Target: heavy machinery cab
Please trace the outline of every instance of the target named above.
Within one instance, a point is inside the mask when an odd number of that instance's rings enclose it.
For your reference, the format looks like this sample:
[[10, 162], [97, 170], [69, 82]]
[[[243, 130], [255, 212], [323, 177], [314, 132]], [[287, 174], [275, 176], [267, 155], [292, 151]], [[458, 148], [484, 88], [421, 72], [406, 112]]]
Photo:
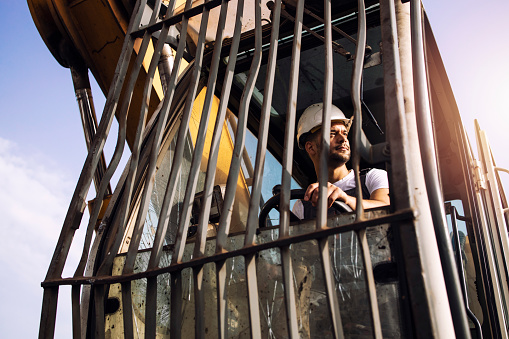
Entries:
[[[113, 1], [27, 1], [43, 39], [59, 63], [71, 69], [89, 150], [45, 282], [40, 337], [53, 337], [59, 285], [72, 285], [74, 337], [168, 337], [216, 335], [220, 337], [430, 337], [507, 336], [508, 287], [506, 257], [509, 253], [507, 233], [507, 203], [492, 156], [484, 133], [478, 128], [479, 162], [473, 156], [430, 25], [419, 1], [273, 1]], [[329, 217], [323, 202], [314, 220], [302, 221], [291, 219], [291, 191], [318, 181], [325, 188], [325, 174], [316, 175], [309, 157], [296, 146], [295, 125], [305, 108], [318, 102], [339, 107], [354, 123], [349, 136], [353, 156], [349, 165], [358, 177], [363, 168], [376, 167], [389, 172], [391, 206], [367, 211], [358, 204], [356, 210]], [[77, 231], [86, 233], [82, 257], [73, 277], [61, 277], [73, 237]], [[89, 69], [108, 98], [97, 125], [88, 76]], [[84, 200], [93, 181], [96, 193], [95, 203], [89, 204], [90, 222], [83, 224]], [[106, 138], [117, 140], [114, 155], [107, 162], [102, 153]], [[271, 200], [280, 212], [270, 212], [267, 223], [259, 217], [263, 206]], [[118, 167], [126, 144], [131, 152], [124, 170]], [[119, 135], [108, 135], [114, 116], [119, 124]], [[110, 182], [114, 172], [122, 173], [115, 188]], [[273, 186], [280, 185], [280, 198], [273, 199]], [[322, 121], [330, 121], [326, 109]]]

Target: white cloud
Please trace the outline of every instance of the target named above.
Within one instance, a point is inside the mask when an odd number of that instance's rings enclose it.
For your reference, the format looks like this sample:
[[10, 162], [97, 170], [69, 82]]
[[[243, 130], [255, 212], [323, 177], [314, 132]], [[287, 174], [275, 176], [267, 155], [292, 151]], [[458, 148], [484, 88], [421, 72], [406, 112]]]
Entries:
[[[3, 306], [0, 311], [0, 327], [7, 337], [30, 337], [35, 337], [38, 331], [43, 289], [39, 286], [46, 274], [75, 185], [68, 174], [64, 173], [49, 160], [40, 155], [23, 154], [17, 145], [0, 137], [0, 211], [1, 221], [0, 226], [1, 236], [0, 245], [1, 285], [0, 294]], [[82, 243], [82, 234], [86, 226], [82, 226], [74, 240], [75, 244], [71, 249], [69, 260], [75, 263], [80, 254]], [[64, 313], [70, 313], [68, 301], [63, 309], [59, 309], [59, 317]], [[70, 294], [60, 295], [59, 299], [70, 299]], [[70, 331], [70, 325], [62, 324], [59, 318], [58, 323]], [[56, 337], [63, 337], [58, 334], [59, 328]]]

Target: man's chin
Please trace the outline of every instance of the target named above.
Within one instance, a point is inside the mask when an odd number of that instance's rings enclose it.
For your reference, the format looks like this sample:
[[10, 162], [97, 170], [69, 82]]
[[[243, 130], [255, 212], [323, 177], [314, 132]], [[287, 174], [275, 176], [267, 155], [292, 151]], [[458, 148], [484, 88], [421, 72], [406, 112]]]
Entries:
[[350, 154], [342, 154], [332, 153], [334, 154], [330, 154], [329, 161], [329, 166], [331, 165], [339, 167], [340, 166], [347, 163], [350, 159]]

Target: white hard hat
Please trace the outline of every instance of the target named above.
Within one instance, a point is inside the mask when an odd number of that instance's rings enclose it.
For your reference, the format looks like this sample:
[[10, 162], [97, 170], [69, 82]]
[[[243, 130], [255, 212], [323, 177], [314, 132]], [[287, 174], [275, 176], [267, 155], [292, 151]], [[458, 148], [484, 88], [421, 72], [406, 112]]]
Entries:
[[[299, 120], [297, 127], [297, 141], [299, 148], [304, 149], [304, 145], [301, 145], [300, 141], [300, 137], [304, 134], [310, 132], [314, 132], [316, 127], [322, 126], [323, 103], [317, 103], [312, 105], [305, 109]], [[350, 119], [346, 118], [343, 112], [339, 108], [334, 105], [331, 105], [331, 109], [330, 116], [331, 122], [335, 122], [339, 121], [343, 122], [348, 129], [350, 125]]]

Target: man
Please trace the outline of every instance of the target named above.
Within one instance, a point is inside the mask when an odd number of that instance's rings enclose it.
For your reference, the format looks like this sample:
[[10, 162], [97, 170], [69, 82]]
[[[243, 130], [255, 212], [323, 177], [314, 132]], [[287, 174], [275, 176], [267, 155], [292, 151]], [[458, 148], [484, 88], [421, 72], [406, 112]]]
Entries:
[[[347, 168], [346, 164], [350, 159], [351, 154], [349, 142], [347, 137], [349, 132], [350, 122], [339, 108], [332, 104], [331, 115], [330, 145], [328, 167], [328, 208], [332, 206], [333, 202], [338, 199], [344, 202], [353, 209], [356, 209], [355, 184], [354, 171]], [[321, 127], [322, 121], [323, 103], [316, 103], [307, 108], [299, 120], [297, 128], [297, 141], [300, 149], [305, 149], [314, 165], [317, 176], [319, 172], [322, 135]], [[390, 204], [388, 179], [385, 171], [376, 169], [361, 172], [361, 180], [363, 195], [363, 208], [373, 208]], [[294, 204], [293, 213], [301, 219], [315, 218], [319, 194], [319, 183], [312, 183], [307, 189], [303, 200], [299, 200]]]

